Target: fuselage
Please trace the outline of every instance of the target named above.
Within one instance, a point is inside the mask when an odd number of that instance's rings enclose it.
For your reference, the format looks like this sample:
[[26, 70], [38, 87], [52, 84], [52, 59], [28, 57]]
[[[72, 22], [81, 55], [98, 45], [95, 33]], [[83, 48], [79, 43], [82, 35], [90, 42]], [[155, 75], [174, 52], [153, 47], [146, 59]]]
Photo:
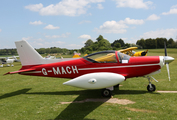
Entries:
[[98, 57], [94, 57], [95, 54], [91, 55], [81, 58], [73, 60], [66, 61], [53, 63], [40, 65], [28, 66], [23, 66], [22, 69], [25, 69], [30, 68], [34, 69], [33, 71], [25, 72], [24, 72], [19, 73], [25, 75], [42, 76], [50, 77], [69, 78], [75, 78], [82, 75], [90, 73], [103, 72], [108, 72], [113, 73], [120, 74], [126, 77], [127, 78], [143, 76], [154, 72], [160, 69], [164, 66], [164, 61], [162, 57], [158, 56], [135, 57], [131, 57], [123, 56], [125, 58], [122, 58], [122, 54], [118, 53], [116, 50], [114, 54], [113, 52], [104, 54], [104, 56], [99, 55], [99, 53], [95, 55]]

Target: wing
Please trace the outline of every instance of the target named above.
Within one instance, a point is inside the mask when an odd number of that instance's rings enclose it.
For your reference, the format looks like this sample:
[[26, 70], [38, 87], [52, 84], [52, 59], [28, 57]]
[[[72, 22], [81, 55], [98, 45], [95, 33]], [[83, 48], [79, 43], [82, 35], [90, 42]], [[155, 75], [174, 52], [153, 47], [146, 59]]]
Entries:
[[137, 49], [137, 47], [130, 47], [126, 49], [119, 50], [119, 52], [124, 52], [131, 51]]

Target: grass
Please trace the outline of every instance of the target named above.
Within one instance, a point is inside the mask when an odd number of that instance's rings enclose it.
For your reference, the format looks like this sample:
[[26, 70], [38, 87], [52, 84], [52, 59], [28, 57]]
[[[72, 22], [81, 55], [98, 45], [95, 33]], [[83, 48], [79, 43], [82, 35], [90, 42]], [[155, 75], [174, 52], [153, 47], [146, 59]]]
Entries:
[[[17, 62], [14, 67], [6, 67], [0, 68], [0, 120], [66, 120], [103, 120], [101, 119], [110, 120], [118, 120], [116, 119], [127, 120], [129, 119], [134, 120], [151, 120], [149, 119], [158, 120], [168, 120], [166, 119], [175, 120], [177, 117], [177, 95], [174, 93], [160, 93], [156, 92], [152, 93], [147, 92], [146, 88], [148, 84], [148, 80], [145, 78], [134, 78], [128, 79], [124, 82], [122, 82], [119, 90], [117, 89], [114, 90], [114, 98], [123, 99], [127, 99], [136, 102], [135, 104], [122, 105], [118, 104], [97, 102], [75, 103], [67, 104], [60, 104], [60, 102], [67, 102], [83, 100], [89, 98], [102, 98], [100, 90], [86, 90], [78, 88], [67, 86], [61, 84], [69, 79], [53, 78], [41, 77], [29, 76], [25, 76], [17, 74], [3, 76], [4, 73], [11, 71], [15, 71], [21, 68], [21, 64]], [[168, 55], [173, 57], [176, 59], [169, 66], [170, 68], [171, 80], [169, 83], [166, 69], [165, 65], [161, 70], [161, 73], [152, 76], [160, 82], [156, 83], [154, 80], [153, 82], [156, 86], [157, 90], [170, 90], [177, 91], [177, 77], [176, 73], [177, 67], [177, 49], [168, 49]], [[148, 55], [164, 55], [164, 49], [153, 49], [149, 51]]]

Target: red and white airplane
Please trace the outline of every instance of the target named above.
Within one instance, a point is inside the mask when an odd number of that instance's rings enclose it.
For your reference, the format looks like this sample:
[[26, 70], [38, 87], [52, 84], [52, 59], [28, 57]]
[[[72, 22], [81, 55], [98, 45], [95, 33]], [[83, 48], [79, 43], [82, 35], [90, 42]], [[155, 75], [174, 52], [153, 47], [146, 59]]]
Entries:
[[[87, 89], [103, 89], [102, 95], [106, 97], [111, 96], [111, 92], [114, 88], [113, 86], [117, 85], [128, 78], [137, 77], [147, 77], [149, 81], [149, 85], [147, 87], [148, 91], [155, 91], [156, 88], [155, 85], [151, 84], [150, 76], [154, 74], [159, 73], [161, 68], [167, 63], [167, 69], [169, 74], [168, 63], [173, 62], [174, 58], [167, 56], [155, 56], [135, 57], [131, 57], [125, 54], [121, 53], [117, 51], [106, 51], [94, 53], [84, 57], [80, 58], [53, 59], [44, 59], [30, 44], [23, 40], [15, 42], [20, 59], [23, 67], [19, 70], [14, 72], [9, 72], [5, 74], [11, 74], [18, 73], [22, 75], [42, 76], [49, 77], [68, 78], [72, 79], [62, 84]], [[170, 81], [170, 76], [169, 79]]]

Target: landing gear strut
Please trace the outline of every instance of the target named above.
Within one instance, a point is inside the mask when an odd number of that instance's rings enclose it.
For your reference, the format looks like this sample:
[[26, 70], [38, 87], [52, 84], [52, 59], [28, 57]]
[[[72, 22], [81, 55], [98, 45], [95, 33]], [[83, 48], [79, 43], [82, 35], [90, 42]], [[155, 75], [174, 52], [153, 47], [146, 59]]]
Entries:
[[149, 83], [148, 87], [147, 85], [147, 90], [150, 92], [154, 92], [156, 89], [155, 85], [150, 83], [152, 82], [150, 81], [152, 81], [149, 76], [147, 76]]

